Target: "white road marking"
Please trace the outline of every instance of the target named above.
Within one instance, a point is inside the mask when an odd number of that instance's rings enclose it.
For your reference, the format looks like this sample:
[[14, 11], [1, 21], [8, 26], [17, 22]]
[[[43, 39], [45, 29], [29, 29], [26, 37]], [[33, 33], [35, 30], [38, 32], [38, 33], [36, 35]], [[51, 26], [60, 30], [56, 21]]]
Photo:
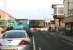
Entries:
[[36, 50], [35, 42], [34, 37], [33, 35], [32, 39], [33, 37], [33, 50]]
[[39, 49], [40, 50], [41, 50], [40, 46]]

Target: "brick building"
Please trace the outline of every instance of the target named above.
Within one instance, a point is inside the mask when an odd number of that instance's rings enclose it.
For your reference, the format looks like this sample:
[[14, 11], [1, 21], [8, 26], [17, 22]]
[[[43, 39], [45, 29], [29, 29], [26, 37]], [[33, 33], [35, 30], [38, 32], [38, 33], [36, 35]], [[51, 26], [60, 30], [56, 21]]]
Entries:
[[64, 18], [64, 10], [63, 12], [64, 8], [64, 5], [62, 4], [53, 4], [52, 7], [54, 11], [53, 17], [55, 22], [55, 27], [57, 31], [60, 31], [58, 30], [63, 31], [65, 27]]
[[66, 35], [73, 35], [73, 0], [64, 0], [63, 4], [64, 2], [64, 11], [65, 21], [65, 25]]

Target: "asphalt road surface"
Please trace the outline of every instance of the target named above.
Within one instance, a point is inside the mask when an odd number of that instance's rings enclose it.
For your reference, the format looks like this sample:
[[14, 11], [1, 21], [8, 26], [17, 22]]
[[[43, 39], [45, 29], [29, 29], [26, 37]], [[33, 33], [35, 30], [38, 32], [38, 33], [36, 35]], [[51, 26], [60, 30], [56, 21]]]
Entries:
[[73, 50], [73, 46], [71, 46], [62, 41], [57, 38], [57, 39], [54, 37], [49, 35], [49, 32], [35, 32], [37, 33], [33, 33], [32, 40], [33, 38], [33, 50]]

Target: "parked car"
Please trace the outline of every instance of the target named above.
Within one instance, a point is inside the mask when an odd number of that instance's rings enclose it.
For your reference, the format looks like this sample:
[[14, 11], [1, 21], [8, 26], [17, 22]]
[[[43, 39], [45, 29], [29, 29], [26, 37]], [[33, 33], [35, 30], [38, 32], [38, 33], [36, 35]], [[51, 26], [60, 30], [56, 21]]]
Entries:
[[21, 30], [13, 30], [5, 32], [0, 40], [0, 49], [3, 50], [28, 50], [32, 49], [32, 44], [31, 40], [26, 32], [27, 31]]

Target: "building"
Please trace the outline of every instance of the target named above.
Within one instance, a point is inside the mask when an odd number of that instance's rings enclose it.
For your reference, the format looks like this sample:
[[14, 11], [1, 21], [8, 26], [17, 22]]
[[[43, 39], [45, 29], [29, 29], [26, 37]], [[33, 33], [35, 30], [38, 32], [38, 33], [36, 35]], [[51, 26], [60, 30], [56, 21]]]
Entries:
[[15, 18], [8, 13], [2, 10], [0, 10], [0, 20], [11, 20]]
[[0, 27], [4, 28], [2, 29], [7, 29], [8, 26], [9, 28], [12, 24], [12, 20], [16, 19], [15, 18], [6, 12], [2, 10], [0, 10]]
[[69, 35], [73, 35], [73, 0], [64, 0], [63, 4], [64, 2], [64, 12], [65, 20], [65, 24], [66, 34]]
[[65, 26], [64, 19], [64, 10], [63, 12], [64, 8], [64, 5], [62, 4], [53, 4], [52, 7], [54, 11], [53, 17], [55, 22], [55, 28], [57, 31], [61, 30], [59, 31], [63, 31]]

